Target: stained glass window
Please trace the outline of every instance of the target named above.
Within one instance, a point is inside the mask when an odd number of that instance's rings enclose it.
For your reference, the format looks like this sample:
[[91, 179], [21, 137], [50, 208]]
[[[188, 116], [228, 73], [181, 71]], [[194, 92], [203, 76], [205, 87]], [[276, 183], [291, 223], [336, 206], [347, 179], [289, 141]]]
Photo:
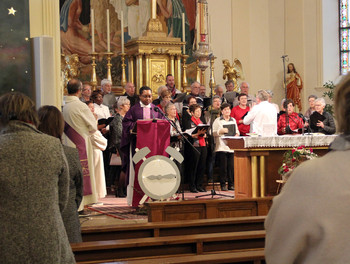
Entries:
[[339, 7], [340, 13], [339, 18], [341, 19], [339, 20], [340, 28], [339, 34], [340, 40], [340, 68], [341, 74], [346, 74], [349, 70], [350, 72], [350, 63], [349, 59], [350, 55], [350, 6], [350, 0], [340, 0], [340, 9]]

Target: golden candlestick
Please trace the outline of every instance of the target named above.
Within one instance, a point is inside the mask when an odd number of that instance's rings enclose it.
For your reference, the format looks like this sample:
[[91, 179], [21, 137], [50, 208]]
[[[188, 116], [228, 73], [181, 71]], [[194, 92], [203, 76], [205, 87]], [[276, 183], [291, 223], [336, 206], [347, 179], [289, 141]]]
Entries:
[[211, 55], [210, 58], [210, 69], [211, 73], [210, 74], [210, 79], [209, 86], [212, 90], [215, 87], [216, 83], [215, 84], [214, 69], [214, 60], [217, 58], [213, 55]]
[[183, 54], [182, 56], [183, 60], [182, 67], [183, 71], [182, 74], [182, 82], [183, 92], [187, 92], [188, 83], [187, 80], [187, 71], [186, 73], [187, 67], [186, 63], [188, 56], [189, 58], [189, 55]]
[[93, 52], [90, 54], [92, 58], [92, 62], [91, 64], [92, 68], [91, 81], [91, 85], [94, 91], [95, 90], [96, 90], [97, 85], [96, 68], [96, 56], [99, 54], [95, 52]]
[[111, 69], [112, 64], [111, 63], [111, 56], [115, 53], [111, 52], [105, 52], [107, 53], [103, 53], [106, 55], [107, 59], [107, 76], [106, 78], [110, 81], [112, 82]]
[[121, 53], [120, 56], [121, 56], [121, 60], [122, 74], [121, 85], [124, 87], [125, 86], [127, 82], [126, 75], [126, 70], [125, 57], [126, 53]]
[[199, 65], [199, 61], [197, 58], [196, 63], [196, 81], [200, 83], [201, 81], [201, 75]]

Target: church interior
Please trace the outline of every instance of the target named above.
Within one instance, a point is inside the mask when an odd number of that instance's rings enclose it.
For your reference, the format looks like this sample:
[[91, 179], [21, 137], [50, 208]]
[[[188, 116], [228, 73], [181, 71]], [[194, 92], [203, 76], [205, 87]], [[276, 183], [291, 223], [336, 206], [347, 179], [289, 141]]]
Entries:
[[[112, 91], [117, 97], [124, 95], [126, 84], [130, 82], [135, 85], [136, 95], [142, 86], [149, 86], [155, 100], [159, 86], [166, 85], [167, 73], [175, 77], [175, 87], [183, 93], [191, 93], [191, 83], [198, 82], [206, 87], [206, 97], [213, 97], [217, 85], [224, 85], [229, 80], [234, 80], [235, 91], [240, 92], [240, 84], [249, 82], [249, 93], [255, 97], [260, 90], [271, 90], [273, 95], [272, 102], [279, 106], [287, 96], [286, 80], [287, 66], [291, 62], [303, 81], [299, 93], [299, 104], [295, 104], [297, 112], [304, 113], [309, 107], [309, 95], [324, 97], [327, 104], [333, 105], [333, 98], [324, 95], [329, 91], [327, 83], [337, 84], [348, 70], [341, 55], [340, 33], [340, 1], [318, 0], [65, 0], [5, 0], [0, 3], [4, 25], [1, 35], [0, 48], [1, 77], [0, 84], [0, 95], [14, 91], [19, 91], [29, 96], [38, 106], [53, 105], [62, 111], [68, 94], [67, 81], [77, 78], [84, 84], [88, 83], [94, 91], [101, 89], [103, 78], [112, 82]], [[336, 135], [330, 135], [317, 139], [303, 138], [304, 134], [288, 138], [257, 142], [258, 137], [227, 139], [227, 145], [234, 150], [235, 189], [220, 192], [220, 183], [206, 184], [205, 189], [207, 197], [197, 199], [197, 194], [188, 193], [188, 187], [185, 183], [186, 192], [181, 197], [181, 186], [172, 199], [162, 199], [146, 202], [139, 208], [131, 208], [125, 198], [118, 197], [108, 188], [108, 194], [93, 205], [84, 208], [85, 213], [79, 216], [83, 242], [71, 244], [76, 263], [265, 263], [265, 233], [264, 222], [275, 197], [285, 182], [277, 171], [283, 162], [285, 152], [302, 145], [311, 148], [319, 156], [325, 155]]]

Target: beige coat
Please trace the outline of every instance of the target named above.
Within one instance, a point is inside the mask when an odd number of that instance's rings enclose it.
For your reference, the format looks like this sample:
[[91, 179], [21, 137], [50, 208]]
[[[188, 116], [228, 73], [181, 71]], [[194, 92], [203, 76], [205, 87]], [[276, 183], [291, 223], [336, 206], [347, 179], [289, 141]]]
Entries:
[[0, 262], [8, 264], [15, 263], [35, 264], [60, 263], [75, 263], [74, 257], [70, 247], [61, 215], [67, 204], [69, 191], [69, 175], [66, 161], [61, 143], [58, 139], [39, 132], [32, 125], [19, 121], [10, 121], [9, 125], [0, 132]]
[[266, 234], [266, 242], [265, 251], [267, 263], [271, 264], [308, 263], [318, 264], [323, 263], [341, 264], [350, 262], [350, 252], [349, 248], [350, 234], [349, 222], [350, 216], [350, 179], [349, 170], [350, 142], [339, 136], [332, 144], [332, 151], [320, 158], [305, 162], [298, 167], [291, 176], [280, 194], [273, 199], [273, 204], [265, 222]]

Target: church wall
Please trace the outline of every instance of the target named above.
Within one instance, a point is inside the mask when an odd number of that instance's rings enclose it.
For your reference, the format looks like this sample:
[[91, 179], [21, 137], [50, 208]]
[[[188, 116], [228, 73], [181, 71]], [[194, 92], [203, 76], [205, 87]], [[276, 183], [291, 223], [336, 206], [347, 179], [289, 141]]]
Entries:
[[[240, 0], [224, 1], [208, 0], [209, 10], [211, 17], [212, 46], [214, 54], [217, 58], [215, 62], [215, 77], [216, 83], [224, 83], [222, 76], [222, 59], [229, 59], [231, 64], [236, 57], [242, 62], [246, 81], [250, 83], [252, 95], [260, 89], [271, 89], [274, 93], [274, 101], [279, 104], [284, 97], [283, 80], [283, 66], [281, 56], [287, 54], [290, 62], [294, 63], [296, 68], [303, 78], [304, 86], [301, 95], [303, 106], [303, 112], [308, 107], [307, 98], [309, 94], [316, 94], [321, 97], [323, 92], [322, 84], [329, 80], [337, 81], [339, 74], [338, 43], [338, 6], [337, 1], [321, 0], [258, 0]], [[206, 85], [209, 80], [209, 70], [207, 72]], [[231, 37], [231, 44], [226, 42]], [[228, 10], [231, 10], [231, 15], [228, 15]]]
[[[236, 57], [242, 62], [245, 78], [250, 83], [252, 95], [260, 89], [270, 89], [275, 93], [274, 100], [278, 105], [284, 96], [284, 89], [282, 88], [283, 74], [281, 55], [288, 54], [289, 62], [293, 62], [303, 79], [304, 83], [302, 94], [303, 110], [307, 108], [307, 95], [314, 93], [320, 96], [323, 91], [321, 87], [323, 83], [329, 80], [335, 81], [339, 80], [338, 1], [319, 0], [208, 0], [211, 28], [211, 49], [216, 57], [215, 64], [215, 80], [217, 84], [225, 84], [222, 76], [223, 70], [222, 59], [228, 59], [232, 63]], [[53, 82], [56, 105], [60, 106], [62, 99], [62, 91], [60, 79], [59, 1], [43, 0], [30, 0], [30, 23], [31, 37], [46, 35], [54, 37], [55, 61], [56, 70], [55, 74], [56, 78]], [[206, 72], [205, 86], [209, 87], [209, 68]]]
[[46, 101], [44, 97], [43, 103], [45, 104], [45, 101], [50, 102], [55, 102], [55, 106], [60, 109], [62, 104], [63, 96], [62, 85], [61, 80], [60, 61], [61, 57], [60, 48], [59, 15], [59, 1], [45, 0], [29, 0], [30, 18], [30, 38], [36, 37], [43, 36], [43, 35], [53, 37], [54, 53], [54, 61], [53, 61], [55, 70], [54, 79], [51, 83], [47, 85], [45, 93], [55, 98], [54, 99], [50, 98]]

